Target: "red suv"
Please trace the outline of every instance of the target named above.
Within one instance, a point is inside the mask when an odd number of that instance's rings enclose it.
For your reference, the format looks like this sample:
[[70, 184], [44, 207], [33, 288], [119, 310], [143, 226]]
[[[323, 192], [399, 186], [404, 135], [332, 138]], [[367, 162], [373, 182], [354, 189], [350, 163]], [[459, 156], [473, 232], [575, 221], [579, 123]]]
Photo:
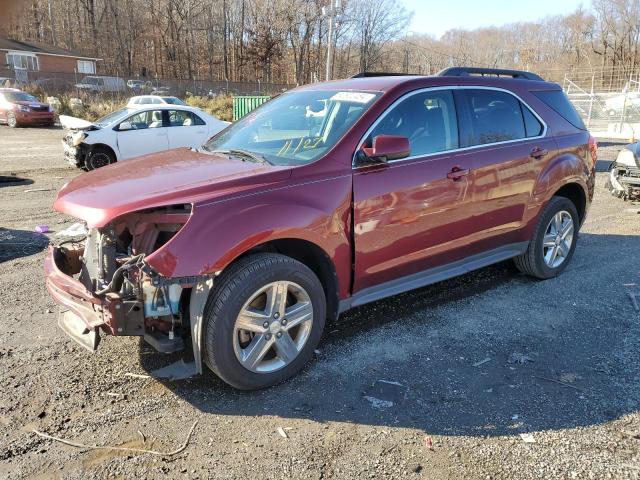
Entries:
[[49, 104], [41, 102], [34, 96], [16, 89], [10, 88], [0, 88], [0, 123], [5, 123], [11, 127], [15, 127], [25, 125], [45, 125], [52, 126], [54, 123], [54, 113]]
[[432, 77], [363, 74], [351, 79], [308, 85], [282, 94], [219, 133], [198, 150], [184, 148], [138, 158], [81, 175], [62, 188], [53, 207], [85, 221], [90, 231], [84, 241], [51, 248], [45, 264], [48, 290], [65, 309], [58, 322], [67, 333], [90, 350], [96, 348], [101, 335], [139, 335], [161, 352], [178, 351], [190, 341], [199, 373], [204, 363], [227, 383], [245, 390], [275, 385], [297, 372], [311, 359], [326, 322], [348, 309], [512, 258], [522, 272], [543, 280], [558, 275], [568, 266], [593, 194], [597, 145], [559, 87], [529, 72], [456, 68]]

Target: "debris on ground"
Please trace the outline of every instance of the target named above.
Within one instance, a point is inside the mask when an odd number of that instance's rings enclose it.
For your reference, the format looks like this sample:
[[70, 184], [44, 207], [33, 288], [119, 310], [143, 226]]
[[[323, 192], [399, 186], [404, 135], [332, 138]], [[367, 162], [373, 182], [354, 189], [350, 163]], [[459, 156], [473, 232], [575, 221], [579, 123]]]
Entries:
[[288, 435], [282, 427], [278, 427], [277, 430], [280, 436], [286, 439], [290, 438], [289, 437]]
[[636, 312], [640, 312], [640, 305], [639, 305], [636, 297], [639, 295], [633, 292], [627, 292], [630, 298], [633, 305], [634, 309]]
[[365, 400], [369, 401], [374, 408], [389, 408], [402, 403], [406, 400], [408, 392], [408, 387], [397, 381], [395, 381], [380, 379], [382, 380], [378, 380], [365, 391], [363, 396]]
[[163, 452], [154, 450], [141, 449], [129, 447], [111, 446], [88, 445], [75, 442], [56, 437], [34, 430], [32, 432], [40, 437], [65, 444], [73, 447], [86, 449], [99, 450], [109, 450], [124, 451], [136, 453], [145, 453], [160, 456], [173, 456], [178, 454], [185, 450], [188, 445], [194, 430], [197, 424], [197, 419], [192, 425], [183, 444], [175, 450], [167, 452]]
[[473, 367], [478, 367], [492, 360], [488, 357], [484, 359], [473, 364]]
[[559, 384], [582, 392], [583, 390], [580, 388], [562, 381], [560, 380], [555, 379], [541, 376], [532, 375], [532, 378], [543, 380], [550, 382]]
[[513, 364], [523, 364], [531, 362], [534, 362], [534, 359], [527, 355], [520, 353], [515, 353], [511, 354], [508, 360], [508, 363]]
[[143, 379], [148, 379], [152, 377], [149, 375], [140, 374], [130, 373], [128, 372], [124, 374], [124, 376], [129, 377]]
[[78, 223], [74, 223], [65, 229], [60, 231], [61, 232], [56, 233], [56, 236], [73, 237], [87, 235], [88, 233], [86, 228], [84, 224], [80, 222], [76, 222]]
[[432, 438], [429, 436], [425, 436], [424, 439], [424, 443], [426, 448], [430, 451], [434, 451], [434, 448]]
[[520, 436], [522, 440], [526, 443], [534, 443], [536, 442], [535, 439], [531, 433], [521, 433]]
[[24, 190], [24, 193], [41, 192], [49, 191], [54, 190], [51, 188], [36, 188], [32, 189], [28, 189]]

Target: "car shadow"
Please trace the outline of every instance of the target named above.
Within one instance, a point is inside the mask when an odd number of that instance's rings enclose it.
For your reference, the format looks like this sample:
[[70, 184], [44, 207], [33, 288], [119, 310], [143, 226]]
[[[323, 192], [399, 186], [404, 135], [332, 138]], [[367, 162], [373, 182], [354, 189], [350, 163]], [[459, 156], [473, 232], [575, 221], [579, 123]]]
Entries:
[[0, 263], [28, 256], [33, 255], [45, 249], [49, 243], [49, 239], [44, 235], [35, 232], [11, 229], [0, 227]]
[[29, 185], [35, 183], [31, 179], [19, 177], [15, 175], [0, 175], [0, 187], [8, 187], [22, 185]]
[[[629, 268], [629, 256], [636, 254], [640, 237], [584, 234], [571, 264], [559, 278], [539, 282], [519, 274], [509, 261], [453, 279], [351, 310], [327, 327], [313, 362], [297, 376], [282, 384], [262, 391], [244, 392], [232, 389], [208, 371], [204, 375], [185, 380], [159, 380], [171, 391], [203, 412], [245, 416], [268, 415], [291, 418], [422, 429], [431, 434], [481, 436], [514, 435], [523, 432], [577, 427], [602, 423], [640, 409], [640, 392], [636, 379], [640, 371], [640, 334], [636, 331], [639, 314], [635, 313], [624, 289], [640, 289], [640, 272]], [[140, 363], [149, 373], [182, 357], [154, 353], [141, 341]], [[606, 253], [613, 244], [617, 252], [613, 257]]]

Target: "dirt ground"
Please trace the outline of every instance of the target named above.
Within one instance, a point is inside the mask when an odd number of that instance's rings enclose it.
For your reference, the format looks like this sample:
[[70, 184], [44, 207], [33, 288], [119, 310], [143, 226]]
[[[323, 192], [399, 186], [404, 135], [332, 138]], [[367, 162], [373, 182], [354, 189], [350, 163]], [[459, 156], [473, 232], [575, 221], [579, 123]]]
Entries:
[[[106, 338], [94, 355], [73, 344], [56, 326], [57, 309], [44, 288], [42, 266], [47, 238], [31, 232], [44, 223], [55, 233], [74, 221], [50, 210], [57, 189], [80, 172], [64, 165], [58, 129], [0, 129], [0, 176], [14, 173], [28, 181], [20, 184], [0, 183], [0, 479], [153, 479], [162, 478], [215, 479], [334, 478], [517, 479], [638, 479], [640, 475], [640, 313], [634, 311], [628, 292], [640, 293], [640, 207], [611, 197], [604, 189], [604, 174], [599, 174], [597, 193], [571, 264], [560, 278], [539, 283], [517, 273], [509, 262], [351, 311], [328, 327], [314, 361], [297, 377], [275, 388], [251, 393], [236, 392], [210, 374], [177, 382], [140, 377], [181, 358], [156, 353], [135, 338]], [[76, 448], [35, 436], [33, 429], [80, 443], [173, 451], [182, 445], [195, 421], [197, 425], [184, 451], [174, 456]], [[601, 159], [613, 160], [617, 146], [601, 148]]]

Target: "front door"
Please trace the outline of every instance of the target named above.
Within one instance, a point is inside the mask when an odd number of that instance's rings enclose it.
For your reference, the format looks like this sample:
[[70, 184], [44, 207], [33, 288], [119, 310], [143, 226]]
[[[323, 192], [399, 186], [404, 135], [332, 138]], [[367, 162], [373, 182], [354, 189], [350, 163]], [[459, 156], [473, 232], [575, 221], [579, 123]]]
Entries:
[[451, 90], [423, 90], [409, 94], [384, 114], [367, 135], [364, 146], [369, 146], [375, 136], [382, 134], [406, 136], [410, 140], [411, 152], [409, 157], [384, 164], [355, 168], [353, 179], [355, 255], [354, 292], [434, 267], [462, 259], [474, 230], [470, 201], [472, 159], [455, 153], [459, 143], [455, 103]]
[[163, 119], [163, 115], [161, 110], [146, 110], [137, 113], [127, 118], [121, 123], [119, 128], [122, 128], [122, 123], [128, 123], [129, 130], [118, 130], [117, 135], [117, 143], [121, 159], [126, 159], [160, 151], [164, 151], [169, 148], [168, 141], [168, 128], [164, 126]]

